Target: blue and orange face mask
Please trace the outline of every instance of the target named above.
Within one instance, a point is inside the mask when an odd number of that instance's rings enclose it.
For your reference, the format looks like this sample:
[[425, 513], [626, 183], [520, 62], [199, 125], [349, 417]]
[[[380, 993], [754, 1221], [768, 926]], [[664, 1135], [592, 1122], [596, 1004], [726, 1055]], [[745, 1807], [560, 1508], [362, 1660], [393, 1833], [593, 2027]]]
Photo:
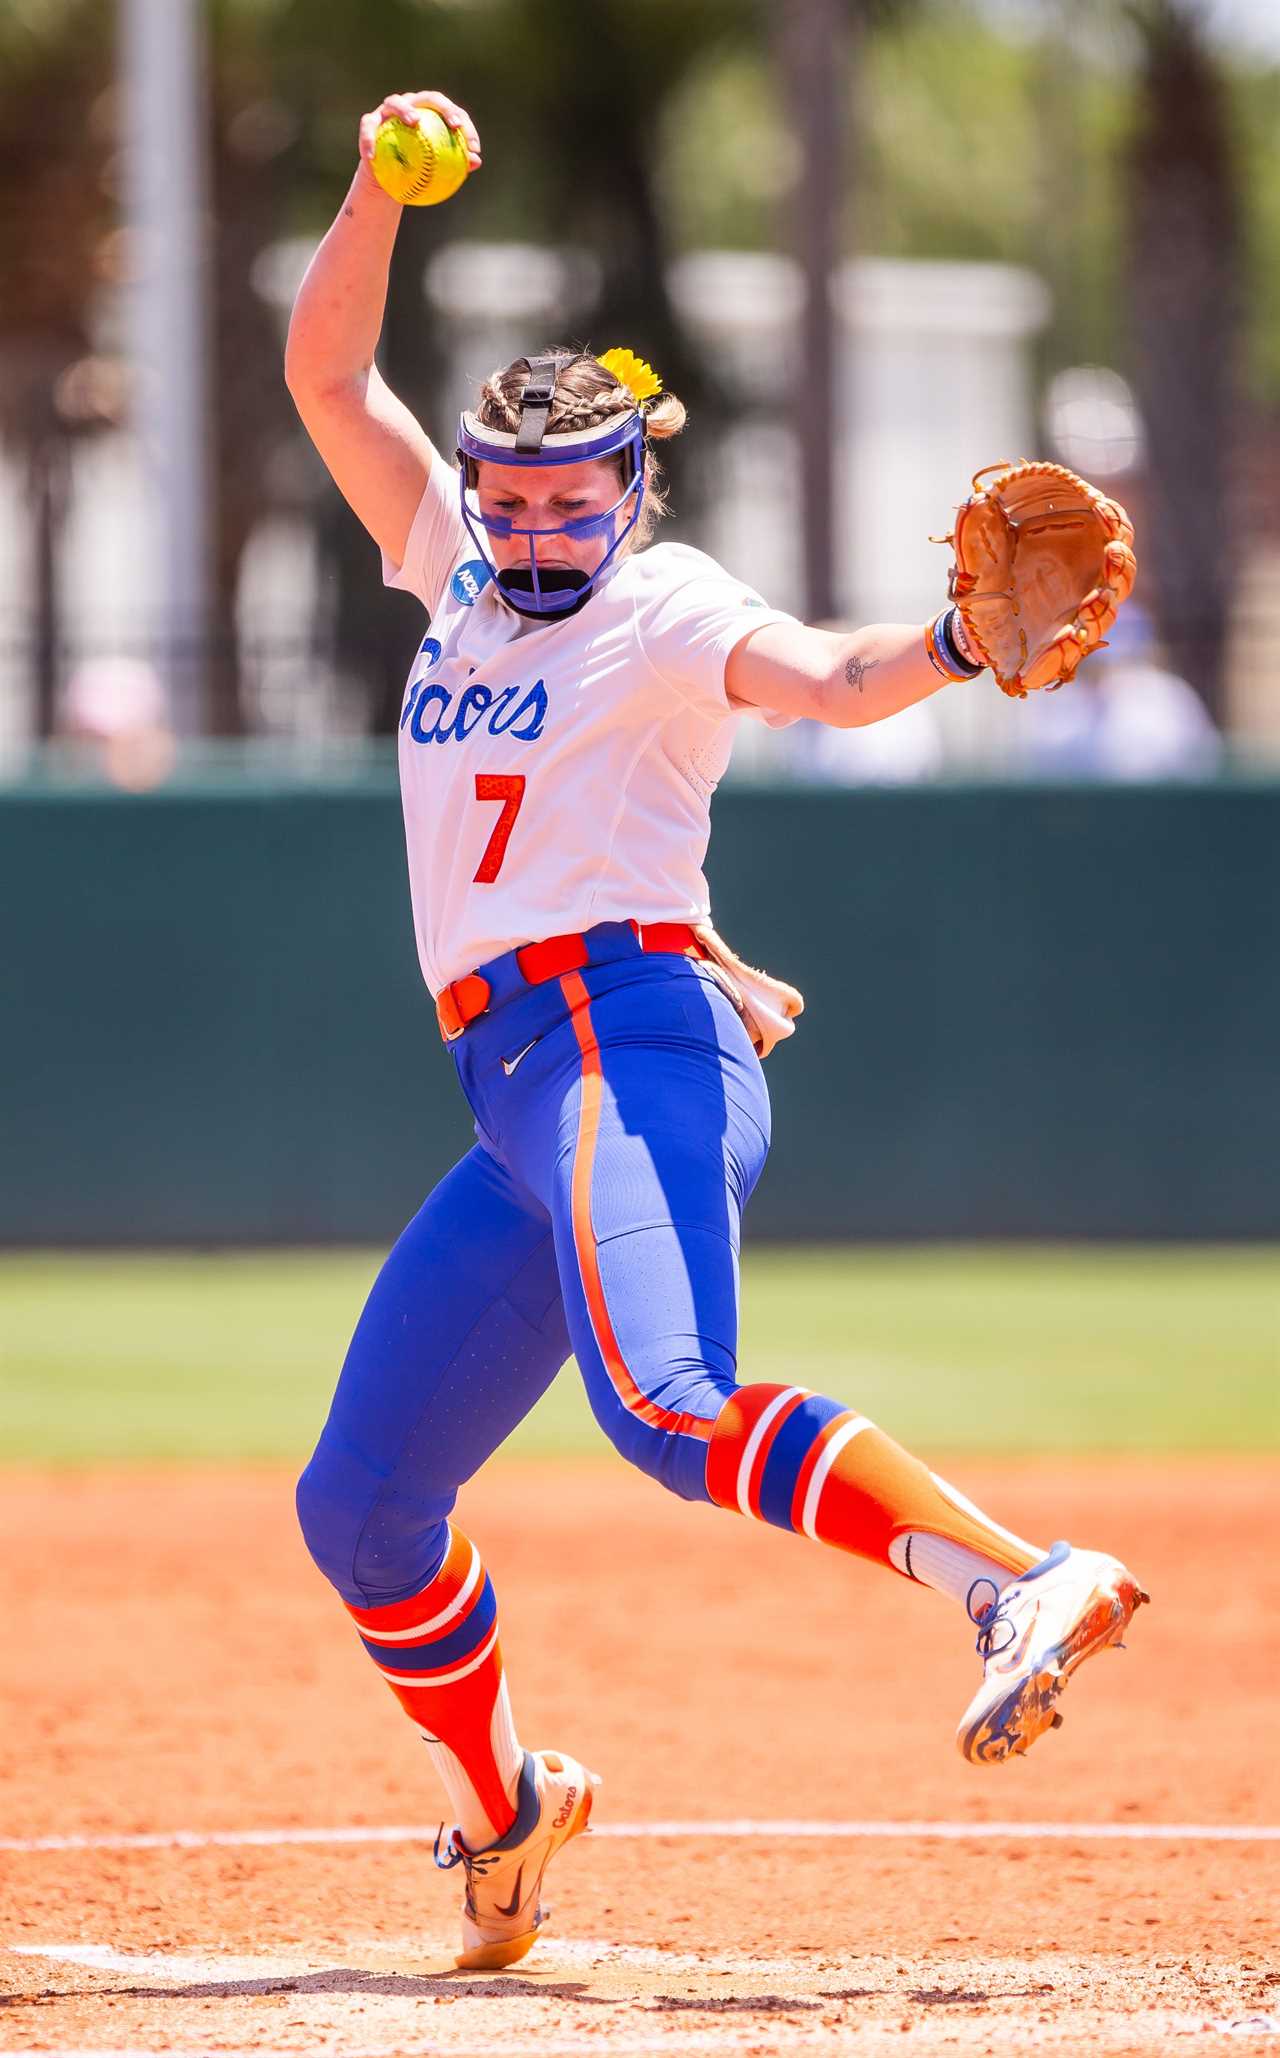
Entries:
[[[525, 359], [529, 372], [521, 400], [520, 422], [515, 433], [489, 428], [468, 411], [461, 416], [458, 438], [461, 517], [468, 533], [491, 568], [496, 589], [504, 601], [521, 615], [547, 620], [572, 615], [589, 599], [638, 521], [644, 494], [645, 446], [642, 406], [626, 406], [603, 424], [588, 429], [548, 434], [546, 430], [558, 371], [570, 359], [551, 355]], [[522, 527], [505, 517], [481, 514], [476, 496], [480, 461], [533, 469], [581, 463], [598, 459], [618, 459], [622, 489], [616, 502], [603, 512], [539, 529]], [[537, 542], [545, 537], [564, 537], [580, 544], [602, 536], [608, 545], [600, 564], [590, 573], [537, 563]], [[529, 562], [500, 571], [487, 542], [491, 538], [524, 538]], [[613, 352], [610, 359], [630, 358], [630, 353]]]

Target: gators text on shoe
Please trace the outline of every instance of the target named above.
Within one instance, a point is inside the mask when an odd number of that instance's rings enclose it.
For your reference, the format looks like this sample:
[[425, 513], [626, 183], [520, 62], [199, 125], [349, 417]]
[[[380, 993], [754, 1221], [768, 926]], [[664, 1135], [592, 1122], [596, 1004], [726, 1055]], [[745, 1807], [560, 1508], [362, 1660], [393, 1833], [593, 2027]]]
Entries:
[[470, 1852], [455, 1829], [442, 1856], [440, 1837], [436, 1838], [436, 1865], [444, 1870], [461, 1863], [467, 1875], [462, 1924], [463, 1949], [455, 1963], [466, 1969], [499, 1969], [522, 1958], [534, 1944], [547, 1912], [540, 1906], [540, 1888], [549, 1861], [562, 1846], [587, 1828], [598, 1777], [562, 1753], [526, 1753], [516, 1796], [517, 1818], [503, 1836], [482, 1850]]
[[[977, 1648], [984, 1661], [984, 1680], [961, 1720], [956, 1739], [962, 1755], [975, 1764], [993, 1764], [1026, 1752], [1040, 1735], [1063, 1720], [1056, 1703], [1076, 1668], [1098, 1651], [1118, 1644], [1138, 1606], [1150, 1599], [1119, 1560], [1100, 1553], [1079, 1550], [1059, 1541], [1045, 1558], [997, 1596], [989, 1581], [976, 1582], [969, 1595], [969, 1613], [979, 1628]], [[990, 1598], [983, 1603], [975, 1597], [990, 1586]]]

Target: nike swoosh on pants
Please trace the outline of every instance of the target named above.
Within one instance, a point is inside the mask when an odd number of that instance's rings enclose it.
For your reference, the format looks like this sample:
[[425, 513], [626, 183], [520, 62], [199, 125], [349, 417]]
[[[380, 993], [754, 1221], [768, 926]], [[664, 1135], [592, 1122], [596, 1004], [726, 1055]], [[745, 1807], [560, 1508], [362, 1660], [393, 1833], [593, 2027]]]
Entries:
[[502, 1067], [507, 1076], [511, 1076], [522, 1060], [540, 1039], [536, 1037], [511, 1059], [503, 1057], [501, 1061]]

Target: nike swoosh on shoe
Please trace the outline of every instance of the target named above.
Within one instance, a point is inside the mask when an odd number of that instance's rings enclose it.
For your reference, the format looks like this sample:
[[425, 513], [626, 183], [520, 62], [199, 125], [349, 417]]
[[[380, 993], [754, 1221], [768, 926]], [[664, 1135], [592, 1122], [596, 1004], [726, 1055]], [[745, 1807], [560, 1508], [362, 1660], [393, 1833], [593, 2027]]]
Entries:
[[1039, 1615], [1038, 1606], [1029, 1619], [1021, 1636], [1012, 1650], [992, 1659], [988, 1667], [988, 1673], [1011, 1674], [1017, 1671], [1025, 1658]]
[[522, 1891], [523, 1865], [517, 1872], [516, 1883], [510, 1903], [506, 1905], [496, 1904], [496, 1912], [500, 1915], [507, 1918], [514, 1918], [520, 1905]]

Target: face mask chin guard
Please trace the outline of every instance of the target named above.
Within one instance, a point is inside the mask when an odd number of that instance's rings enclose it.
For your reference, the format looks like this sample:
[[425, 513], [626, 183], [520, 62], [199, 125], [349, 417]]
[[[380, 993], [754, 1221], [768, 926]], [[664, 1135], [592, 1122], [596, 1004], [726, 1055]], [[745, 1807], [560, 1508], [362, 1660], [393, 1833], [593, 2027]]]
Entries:
[[[541, 619], [571, 615], [584, 606], [638, 520], [644, 493], [644, 429], [642, 413], [629, 406], [598, 427], [562, 433], [545, 433], [558, 371], [568, 358], [548, 356], [523, 360], [529, 366], [518, 428], [514, 434], [487, 427], [471, 412], [463, 412], [459, 428], [460, 505], [464, 527], [490, 567], [500, 597], [519, 614]], [[534, 469], [619, 457], [624, 484], [618, 500], [603, 513], [569, 520], [548, 529], [521, 528], [505, 517], [481, 514], [476, 496], [480, 461]], [[538, 564], [536, 539], [550, 535], [584, 542], [603, 535], [609, 544], [601, 563], [590, 573]], [[499, 571], [488, 542], [489, 537], [525, 539], [529, 564]]]

